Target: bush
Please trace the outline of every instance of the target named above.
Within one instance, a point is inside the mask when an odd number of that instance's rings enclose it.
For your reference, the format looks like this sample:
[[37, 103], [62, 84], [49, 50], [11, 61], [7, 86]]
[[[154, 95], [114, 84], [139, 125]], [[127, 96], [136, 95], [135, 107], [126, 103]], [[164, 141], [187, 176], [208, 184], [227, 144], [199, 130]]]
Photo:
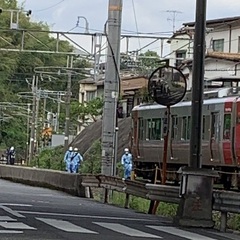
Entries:
[[45, 149], [40, 152], [38, 156], [35, 156], [33, 160], [30, 164], [31, 166], [35, 166], [41, 168], [57, 170], [65, 170], [65, 166], [63, 161], [64, 155], [64, 150], [63, 146], [58, 146], [58, 147], [50, 149]]
[[98, 140], [92, 144], [92, 145], [89, 152], [84, 156], [83, 162], [81, 166], [80, 167], [80, 173], [84, 173], [99, 174], [101, 173], [101, 142]]

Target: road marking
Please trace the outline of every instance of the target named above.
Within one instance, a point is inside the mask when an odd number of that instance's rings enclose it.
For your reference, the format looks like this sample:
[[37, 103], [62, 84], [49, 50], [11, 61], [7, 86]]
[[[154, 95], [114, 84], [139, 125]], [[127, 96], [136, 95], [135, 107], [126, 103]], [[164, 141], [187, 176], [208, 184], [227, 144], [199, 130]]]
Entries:
[[17, 220], [12, 218], [8, 216], [0, 216], [0, 221], [17, 221]]
[[0, 234], [22, 234], [23, 232], [24, 231], [20, 231], [8, 230], [0, 230]]
[[39, 215], [44, 215], [57, 216], [70, 217], [83, 218], [100, 219], [106, 219], [117, 220], [134, 221], [152, 222], [158, 222], [159, 220], [144, 219], [140, 218], [131, 218], [115, 217], [105, 216], [87, 215], [83, 215], [71, 214], [59, 213], [45, 212], [41, 212], [25, 211], [21, 211], [21, 210], [17, 212], [20, 213], [26, 214]]
[[0, 203], [0, 205], [11, 206], [16, 206], [27, 207], [31, 207], [34, 205], [26, 204], [22, 204], [8, 203]]
[[231, 233], [226, 233], [211, 231], [207, 231], [210, 233], [215, 235], [220, 236], [227, 239], [235, 240], [239, 240], [239, 235], [238, 234], [234, 235]]
[[28, 230], [36, 230], [36, 228], [29, 226], [21, 222], [0, 222], [0, 226], [1, 226], [8, 229], [13, 229]]
[[140, 230], [135, 229], [116, 223], [108, 223], [96, 222], [92, 222], [100, 226], [116, 232], [127, 235], [133, 237], [157, 238], [162, 238], [162, 237], [155, 235], [140, 231]]
[[187, 231], [183, 230], [173, 227], [158, 226], [154, 225], [156, 226], [145, 226], [151, 228], [153, 228], [152, 229], [164, 232], [184, 238], [191, 240], [215, 240], [217, 239], [207, 237], [205, 236], [194, 233]]
[[55, 219], [41, 218], [36, 218], [36, 219], [41, 221], [51, 226], [56, 228], [67, 232], [78, 233], [85, 233], [98, 234], [98, 233], [76, 225], [71, 223], [67, 221], [59, 220]]
[[18, 212], [13, 210], [12, 209], [5, 206], [1, 206], [0, 204], [0, 208], [1, 208], [5, 211], [11, 214], [16, 217], [21, 218], [25, 218], [25, 216], [24, 216]]

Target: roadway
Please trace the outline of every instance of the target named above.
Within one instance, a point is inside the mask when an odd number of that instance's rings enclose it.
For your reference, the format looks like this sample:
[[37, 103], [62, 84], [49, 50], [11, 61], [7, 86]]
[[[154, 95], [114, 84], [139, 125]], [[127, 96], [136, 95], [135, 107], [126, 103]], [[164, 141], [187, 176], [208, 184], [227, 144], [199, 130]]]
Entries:
[[166, 218], [150, 215], [135, 212], [131, 210], [109, 205], [103, 204], [90, 199], [85, 199], [76, 197], [60, 192], [48, 189], [33, 187], [2, 180], [0, 180], [0, 187], [1, 191], [0, 198], [0, 240], [58, 240], [79, 239], [83, 240], [87, 239], [96, 240], [146, 240], [158, 239], [175, 240], [235, 240], [240, 239], [240, 236], [227, 233], [223, 234], [213, 230], [193, 229], [182, 229], [172, 226], [171, 220]]

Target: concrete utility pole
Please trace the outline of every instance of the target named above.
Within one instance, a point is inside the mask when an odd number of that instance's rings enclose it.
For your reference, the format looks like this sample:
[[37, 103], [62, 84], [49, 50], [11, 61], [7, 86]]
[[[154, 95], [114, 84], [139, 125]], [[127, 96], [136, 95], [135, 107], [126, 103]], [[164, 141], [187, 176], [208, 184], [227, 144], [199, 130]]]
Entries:
[[57, 120], [56, 131], [58, 134], [59, 130], [59, 126], [60, 118], [61, 104], [61, 95], [59, 91], [57, 99]]
[[32, 81], [32, 90], [33, 96], [32, 111], [31, 128], [30, 140], [29, 155], [29, 159], [28, 164], [30, 164], [33, 158], [34, 150], [35, 132], [35, 126], [36, 110], [37, 105], [36, 104], [37, 92], [38, 80], [38, 76], [35, 76], [34, 74]]
[[103, 114], [102, 137], [102, 174], [108, 175], [112, 175], [114, 171], [115, 166], [113, 166], [114, 162], [114, 149], [116, 141], [115, 142], [116, 126], [116, 111], [119, 92], [120, 81], [119, 77], [120, 61], [120, 42], [122, 10], [122, 0], [109, 0], [109, 9], [107, 25], [108, 25], [107, 37], [108, 41], [108, 46], [107, 61], [105, 78], [104, 87], [104, 105]]
[[[72, 79], [71, 69], [67, 71], [68, 80], [67, 81], [67, 90], [66, 107], [65, 127], [64, 147], [64, 151], [66, 152], [68, 148], [69, 140], [69, 135], [70, 117], [70, 109], [71, 91], [71, 77]], [[67, 67], [70, 68], [72, 68], [73, 64], [73, 58], [68, 57], [67, 63]]]
[[205, 50], [206, 47], [205, 44], [206, 16], [206, 0], [197, 0], [196, 7], [195, 35], [194, 38], [194, 46], [193, 69], [193, 73], [192, 77], [193, 81], [192, 88], [192, 103], [191, 114], [192, 118], [191, 125], [190, 151], [190, 155], [189, 166], [195, 168], [201, 168], [202, 162], [202, 118], [203, 93], [204, 87], [204, 72]]

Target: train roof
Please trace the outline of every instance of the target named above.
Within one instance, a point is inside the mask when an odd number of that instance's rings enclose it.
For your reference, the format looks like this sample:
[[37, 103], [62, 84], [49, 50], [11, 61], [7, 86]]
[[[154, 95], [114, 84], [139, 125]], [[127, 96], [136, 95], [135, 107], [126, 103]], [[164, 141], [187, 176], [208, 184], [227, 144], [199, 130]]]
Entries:
[[[132, 110], [133, 111], [141, 111], [155, 109], [162, 109], [167, 107], [156, 103], [146, 104], [148, 103], [144, 104], [143, 104], [135, 106]], [[236, 97], [230, 96], [232, 97], [217, 98], [207, 99], [203, 101], [204, 106], [206, 104], [212, 105], [210, 104], [217, 104], [224, 103], [228, 101], [232, 101], [239, 97], [235, 96]], [[175, 105], [171, 106], [171, 108], [184, 107], [191, 106], [192, 101], [183, 101]]]

